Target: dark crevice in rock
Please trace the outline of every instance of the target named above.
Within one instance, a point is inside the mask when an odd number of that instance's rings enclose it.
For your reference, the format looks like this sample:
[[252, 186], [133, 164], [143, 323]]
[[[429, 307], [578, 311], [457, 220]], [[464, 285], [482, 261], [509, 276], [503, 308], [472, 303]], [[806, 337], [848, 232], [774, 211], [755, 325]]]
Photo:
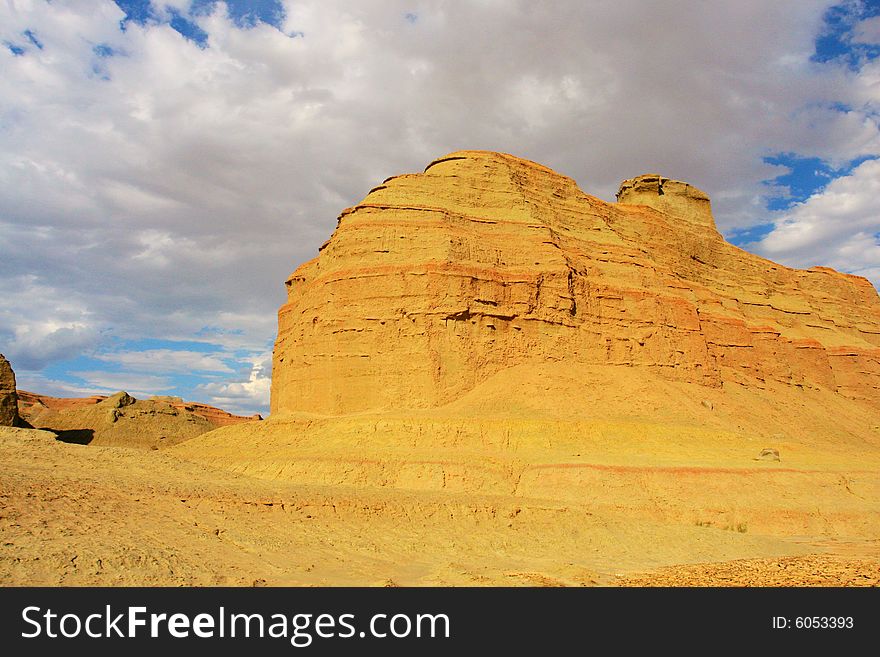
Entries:
[[468, 158], [461, 156], [450, 156], [452, 157], [447, 157], [436, 160], [432, 162], [426, 167], [424, 171], [426, 172], [432, 167], [438, 164], [445, 162], [457, 160], [464, 160]]

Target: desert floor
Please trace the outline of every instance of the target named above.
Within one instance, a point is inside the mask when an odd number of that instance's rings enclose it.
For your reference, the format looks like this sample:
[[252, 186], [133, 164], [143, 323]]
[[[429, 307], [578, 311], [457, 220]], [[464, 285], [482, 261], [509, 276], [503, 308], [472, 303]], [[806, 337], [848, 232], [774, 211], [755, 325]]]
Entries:
[[[180, 447], [158, 451], [62, 444], [49, 432], [1, 428], [0, 437], [0, 585], [401, 585], [605, 586], [708, 585], [862, 586], [880, 583], [880, 544], [873, 491], [878, 480], [876, 469], [815, 479], [815, 466], [794, 467], [773, 463], [750, 463], [739, 468], [693, 465], [686, 476], [718, 481], [733, 476], [737, 488], [761, 491], [764, 480], [782, 477], [793, 498], [800, 499], [796, 486], [828, 486], [856, 503], [835, 519], [817, 507], [819, 519], [806, 521], [784, 499], [754, 519], [745, 503], [741, 522], [710, 512], [711, 504], [667, 483], [675, 468], [638, 465], [618, 471], [608, 465], [585, 470], [602, 475], [588, 485], [615, 489], [614, 505], [597, 498], [552, 499], [539, 497], [539, 485], [510, 495], [338, 484], [311, 485], [238, 473], [189, 459]], [[663, 489], [668, 498], [648, 502], [639, 495]], [[642, 493], [629, 495], [620, 492], [637, 487]]]

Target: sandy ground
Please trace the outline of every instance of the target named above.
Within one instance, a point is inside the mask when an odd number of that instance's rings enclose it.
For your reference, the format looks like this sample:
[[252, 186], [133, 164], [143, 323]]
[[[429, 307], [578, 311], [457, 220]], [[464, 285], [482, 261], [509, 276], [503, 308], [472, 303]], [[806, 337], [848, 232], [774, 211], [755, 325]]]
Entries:
[[655, 571], [620, 577], [616, 583], [622, 586], [690, 586], [804, 586], [875, 587], [880, 585], [880, 562], [877, 557], [879, 547], [877, 542], [832, 545], [828, 548], [839, 552], [770, 559], [747, 559], [718, 563], [694, 564], [662, 568]]
[[869, 528], [859, 536], [823, 535], [792, 537], [775, 532], [756, 533], [741, 526], [723, 528], [626, 507], [534, 497], [339, 485], [322, 486], [256, 478], [181, 459], [173, 450], [154, 451], [63, 444], [46, 432], [0, 429], [0, 585], [541, 585], [877, 585], [880, 544], [871, 538], [877, 518], [847, 526]]

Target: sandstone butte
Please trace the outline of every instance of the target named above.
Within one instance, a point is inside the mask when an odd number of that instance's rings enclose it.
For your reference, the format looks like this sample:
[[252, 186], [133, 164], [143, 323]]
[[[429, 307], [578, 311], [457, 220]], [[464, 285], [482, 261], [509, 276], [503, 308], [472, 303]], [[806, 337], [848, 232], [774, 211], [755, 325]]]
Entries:
[[[288, 300], [279, 313], [279, 332], [274, 354], [272, 414], [294, 411], [335, 414], [384, 409], [437, 407], [457, 400], [483, 382], [514, 367], [539, 364], [606, 365], [640, 368], [664, 378], [718, 388], [729, 382], [758, 387], [770, 381], [792, 386], [826, 389], [879, 407], [880, 395], [880, 300], [868, 280], [818, 267], [801, 272], [778, 265], [726, 243], [716, 229], [707, 195], [688, 184], [649, 174], [622, 183], [616, 203], [607, 203], [582, 193], [573, 180], [534, 163], [503, 154], [467, 151], [455, 153], [432, 162], [422, 174], [395, 176], [372, 190], [360, 204], [341, 213], [336, 231], [317, 258], [299, 267], [287, 281]], [[587, 389], [580, 403], [590, 406]]]
[[867, 279], [819, 267], [796, 271], [727, 244], [716, 228], [708, 195], [688, 184], [650, 173], [622, 182], [615, 204], [584, 194], [573, 180], [536, 163], [501, 153], [461, 150], [431, 162], [422, 173], [389, 177], [355, 206], [341, 212], [334, 235], [286, 280], [288, 300], [280, 309], [274, 356], [270, 420], [213, 431], [174, 449], [182, 457], [273, 481], [537, 499], [631, 513], [641, 518], [778, 535], [880, 536], [880, 297]]
[[821, 267], [795, 271], [727, 244], [715, 227], [708, 196], [689, 184], [650, 174], [624, 181], [615, 204], [588, 196], [570, 179], [538, 164], [500, 153], [462, 150], [434, 161], [421, 173], [391, 177], [340, 216], [332, 238], [287, 280], [288, 299], [279, 312], [269, 420], [221, 427], [157, 452], [67, 445], [21, 429], [0, 430], [3, 451], [0, 583], [61, 584], [587, 585], [612, 584], [878, 585], [880, 579], [880, 298], [867, 280]]

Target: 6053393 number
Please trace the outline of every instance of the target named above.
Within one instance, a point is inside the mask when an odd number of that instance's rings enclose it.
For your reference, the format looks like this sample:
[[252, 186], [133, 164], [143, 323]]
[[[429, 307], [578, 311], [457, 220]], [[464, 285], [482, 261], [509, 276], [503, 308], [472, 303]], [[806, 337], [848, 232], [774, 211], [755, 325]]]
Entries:
[[796, 617], [794, 620], [794, 627], [798, 629], [851, 629], [854, 625], [854, 621], [853, 617], [835, 617], [814, 616], [810, 617]]

